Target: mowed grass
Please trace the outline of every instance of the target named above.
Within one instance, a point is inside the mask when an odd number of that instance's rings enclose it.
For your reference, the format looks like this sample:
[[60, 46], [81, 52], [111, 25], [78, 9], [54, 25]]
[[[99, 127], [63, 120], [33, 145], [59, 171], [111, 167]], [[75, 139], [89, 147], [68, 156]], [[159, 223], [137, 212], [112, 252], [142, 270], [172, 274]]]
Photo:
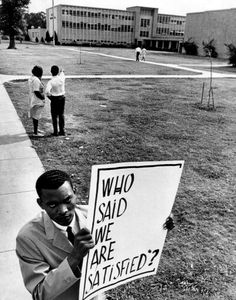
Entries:
[[[17, 50], [13, 49], [9, 50], [5, 43], [0, 45], [0, 74], [16, 75], [26, 75], [31, 74], [32, 67], [35, 65], [41, 65], [44, 71], [44, 75], [51, 75], [50, 71], [50, 67], [55, 64], [63, 67], [65, 71], [66, 75], [83, 75], [94, 74], [98, 75], [111, 74], [126, 74], [162, 75], [174, 74], [179, 75], [183, 74], [188, 75], [198, 74], [194, 72], [167, 67], [160, 65], [155, 65], [135, 62], [135, 56], [134, 49], [119, 49], [97, 48], [61, 47], [46, 46], [41, 44], [37, 45], [29, 44], [17, 44]], [[158, 63], [174, 63], [175, 60], [179, 61], [179, 55], [169, 56], [154, 52], [149, 52], [146, 60]], [[101, 54], [114, 55], [130, 60], [123, 60], [112, 57], [99, 55]], [[186, 58], [185, 62], [193, 61]], [[206, 60], [203, 57], [203, 62]]]
[[[113, 299], [136, 300], [192, 299], [197, 300], [236, 300], [236, 274], [235, 265], [236, 261], [235, 188], [236, 163], [235, 159], [236, 145], [236, 128], [235, 79], [218, 79], [213, 81], [216, 111], [199, 109], [198, 105], [201, 95], [202, 80], [196, 79], [88, 79], [75, 80], [66, 79], [66, 121], [67, 137], [47, 137], [40, 139], [30, 138], [46, 170], [53, 168], [63, 169], [71, 175], [77, 187], [80, 201], [88, 201], [91, 165], [126, 161], [185, 160], [185, 165], [173, 210], [176, 226], [172, 231], [168, 233], [157, 274], [122, 286], [108, 293]], [[5, 86], [30, 137], [32, 132], [32, 125], [27, 116], [27, 105], [28, 89], [26, 81], [7, 83]], [[44, 116], [40, 123], [42, 128], [49, 134], [52, 130], [50, 116], [49, 101], [47, 101]], [[94, 59], [94, 70], [96, 69], [98, 61]], [[104, 68], [110, 70], [103, 59]]]

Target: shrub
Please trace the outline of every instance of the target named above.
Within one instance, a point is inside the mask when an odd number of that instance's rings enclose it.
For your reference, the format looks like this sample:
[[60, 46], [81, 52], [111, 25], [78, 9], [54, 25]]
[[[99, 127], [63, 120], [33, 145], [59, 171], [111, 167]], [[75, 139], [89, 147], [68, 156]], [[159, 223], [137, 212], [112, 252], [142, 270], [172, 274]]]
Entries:
[[206, 56], [210, 56], [214, 58], [216, 58], [218, 56], [218, 52], [217, 54], [216, 49], [214, 45], [214, 39], [213, 39], [208, 42], [208, 43], [203, 41], [203, 43], [202, 41], [203, 49], [205, 53]]
[[28, 32], [25, 36], [25, 41], [30, 41], [31, 40], [29, 34], [28, 36]]
[[48, 30], [46, 33], [46, 38], [45, 39], [47, 43], [49, 43], [53, 40], [52, 39], [50, 36]]
[[39, 41], [38, 37], [36, 37], [35, 40], [36, 43], [40, 42]]
[[227, 48], [228, 52], [228, 56], [229, 64], [232, 64], [233, 67], [236, 67], [236, 48], [232, 43], [230, 44], [225, 44], [225, 45]]
[[41, 37], [41, 43], [45, 43], [45, 41], [43, 37]]
[[54, 31], [55, 45], [60, 45], [60, 42], [58, 41], [58, 37], [56, 32]]
[[183, 46], [187, 55], [198, 55], [198, 47], [196, 43], [191, 39], [193, 38], [189, 38], [188, 40], [183, 43]]

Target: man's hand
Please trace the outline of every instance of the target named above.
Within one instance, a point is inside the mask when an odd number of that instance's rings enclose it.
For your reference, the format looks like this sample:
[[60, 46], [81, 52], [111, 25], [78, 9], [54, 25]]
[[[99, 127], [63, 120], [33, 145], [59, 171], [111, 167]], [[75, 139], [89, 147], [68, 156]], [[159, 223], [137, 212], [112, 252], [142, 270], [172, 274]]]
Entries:
[[81, 269], [83, 258], [83, 257], [87, 255], [90, 249], [92, 249], [95, 245], [89, 230], [85, 228], [84, 228], [78, 232], [75, 236], [74, 243], [74, 248], [70, 254], [67, 259], [70, 266], [75, 275], [78, 276], [78, 270], [77, 272], [78, 266], [80, 270]]
[[164, 229], [171, 230], [175, 227], [172, 213], [166, 220], [166, 221], [163, 226]]

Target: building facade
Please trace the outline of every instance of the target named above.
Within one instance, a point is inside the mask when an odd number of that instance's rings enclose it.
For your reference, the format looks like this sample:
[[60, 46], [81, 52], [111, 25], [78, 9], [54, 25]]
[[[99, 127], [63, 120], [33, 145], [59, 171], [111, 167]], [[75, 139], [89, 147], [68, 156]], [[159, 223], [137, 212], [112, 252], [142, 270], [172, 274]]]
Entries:
[[30, 38], [31, 41], [33, 42], [37, 41], [37, 38], [39, 43], [40, 41], [41, 43], [42, 37], [45, 42], [46, 33], [46, 29], [44, 28], [39, 28], [41, 27], [35, 28], [34, 29], [33, 25], [31, 29], [28, 29], [28, 34]]
[[198, 55], [204, 55], [205, 53], [203, 47], [203, 43], [206, 44], [212, 41], [212, 43], [215, 47], [219, 57], [226, 58], [228, 53], [227, 48], [224, 44], [234, 44], [236, 47], [236, 33], [235, 29], [236, 21], [236, 8], [231, 9], [211, 11], [208, 11], [196, 13], [191, 13], [187, 14], [186, 20], [185, 35], [184, 40], [187, 41], [190, 39], [196, 43], [198, 47]]
[[138, 6], [130, 7], [125, 10], [119, 10], [99, 8], [65, 5], [57, 5], [46, 10], [47, 29], [51, 37], [55, 31], [58, 39], [61, 44], [71, 44], [105, 46], [117, 46], [130, 47], [139, 45], [151, 49], [159, 49], [164, 50], [177, 51], [181, 42], [183, 41], [185, 24], [185, 16], [180, 16], [164, 15], [158, 13], [158, 8], [140, 7]]

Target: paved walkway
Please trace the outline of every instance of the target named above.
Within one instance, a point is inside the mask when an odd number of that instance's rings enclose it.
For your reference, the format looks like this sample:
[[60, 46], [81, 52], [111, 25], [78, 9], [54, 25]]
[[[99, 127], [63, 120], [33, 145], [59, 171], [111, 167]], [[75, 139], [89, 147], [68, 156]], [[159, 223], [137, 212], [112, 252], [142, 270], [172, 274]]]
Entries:
[[[0, 200], [1, 204], [0, 213], [0, 276], [1, 280], [0, 285], [0, 300], [10, 300], [14, 299], [21, 300], [31, 300], [31, 296], [24, 287], [19, 267], [18, 260], [15, 253], [15, 238], [19, 228], [23, 226], [27, 220], [34, 217], [39, 212], [39, 208], [36, 202], [36, 194], [34, 188], [35, 182], [38, 177], [43, 171], [43, 167], [35, 151], [32, 147], [31, 143], [8, 95], [1, 81], [0, 84]], [[0, 77], [3, 81], [3, 76]]]
[[[15, 254], [15, 237], [20, 227], [28, 220], [34, 217], [40, 210], [36, 202], [35, 182], [38, 177], [43, 171], [43, 167], [31, 143], [8, 95], [3, 85], [4, 82], [16, 79], [27, 79], [29, 75], [23, 76], [0, 75], [0, 174], [0, 199], [1, 203], [0, 216], [0, 276], [1, 280], [0, 285], [0, 300], [10, 300], [14, 299], [21, 300], [30, 300], [31, 296], [24, 287], [18, 263], [18, 260]], [[189, 75], [92, 75], [65, 76], [68, 78], [209, 78], [209, 72], [178, 65], [170, 64], [163, 64], [145, 61], [141, 63], [153, 64], [195, 72], [197, 74]], [[236, 78], [236, 74], [226, 74], [213, 72], [213, 78]], [[85, 51], [90, 54], [97, 55], [110, 56], [105, 54]], [[131, 60], [123, 57], [113, 56], [113, 58]], [[75, 49], [67, 48], [72, 51], [80, 51]]]

